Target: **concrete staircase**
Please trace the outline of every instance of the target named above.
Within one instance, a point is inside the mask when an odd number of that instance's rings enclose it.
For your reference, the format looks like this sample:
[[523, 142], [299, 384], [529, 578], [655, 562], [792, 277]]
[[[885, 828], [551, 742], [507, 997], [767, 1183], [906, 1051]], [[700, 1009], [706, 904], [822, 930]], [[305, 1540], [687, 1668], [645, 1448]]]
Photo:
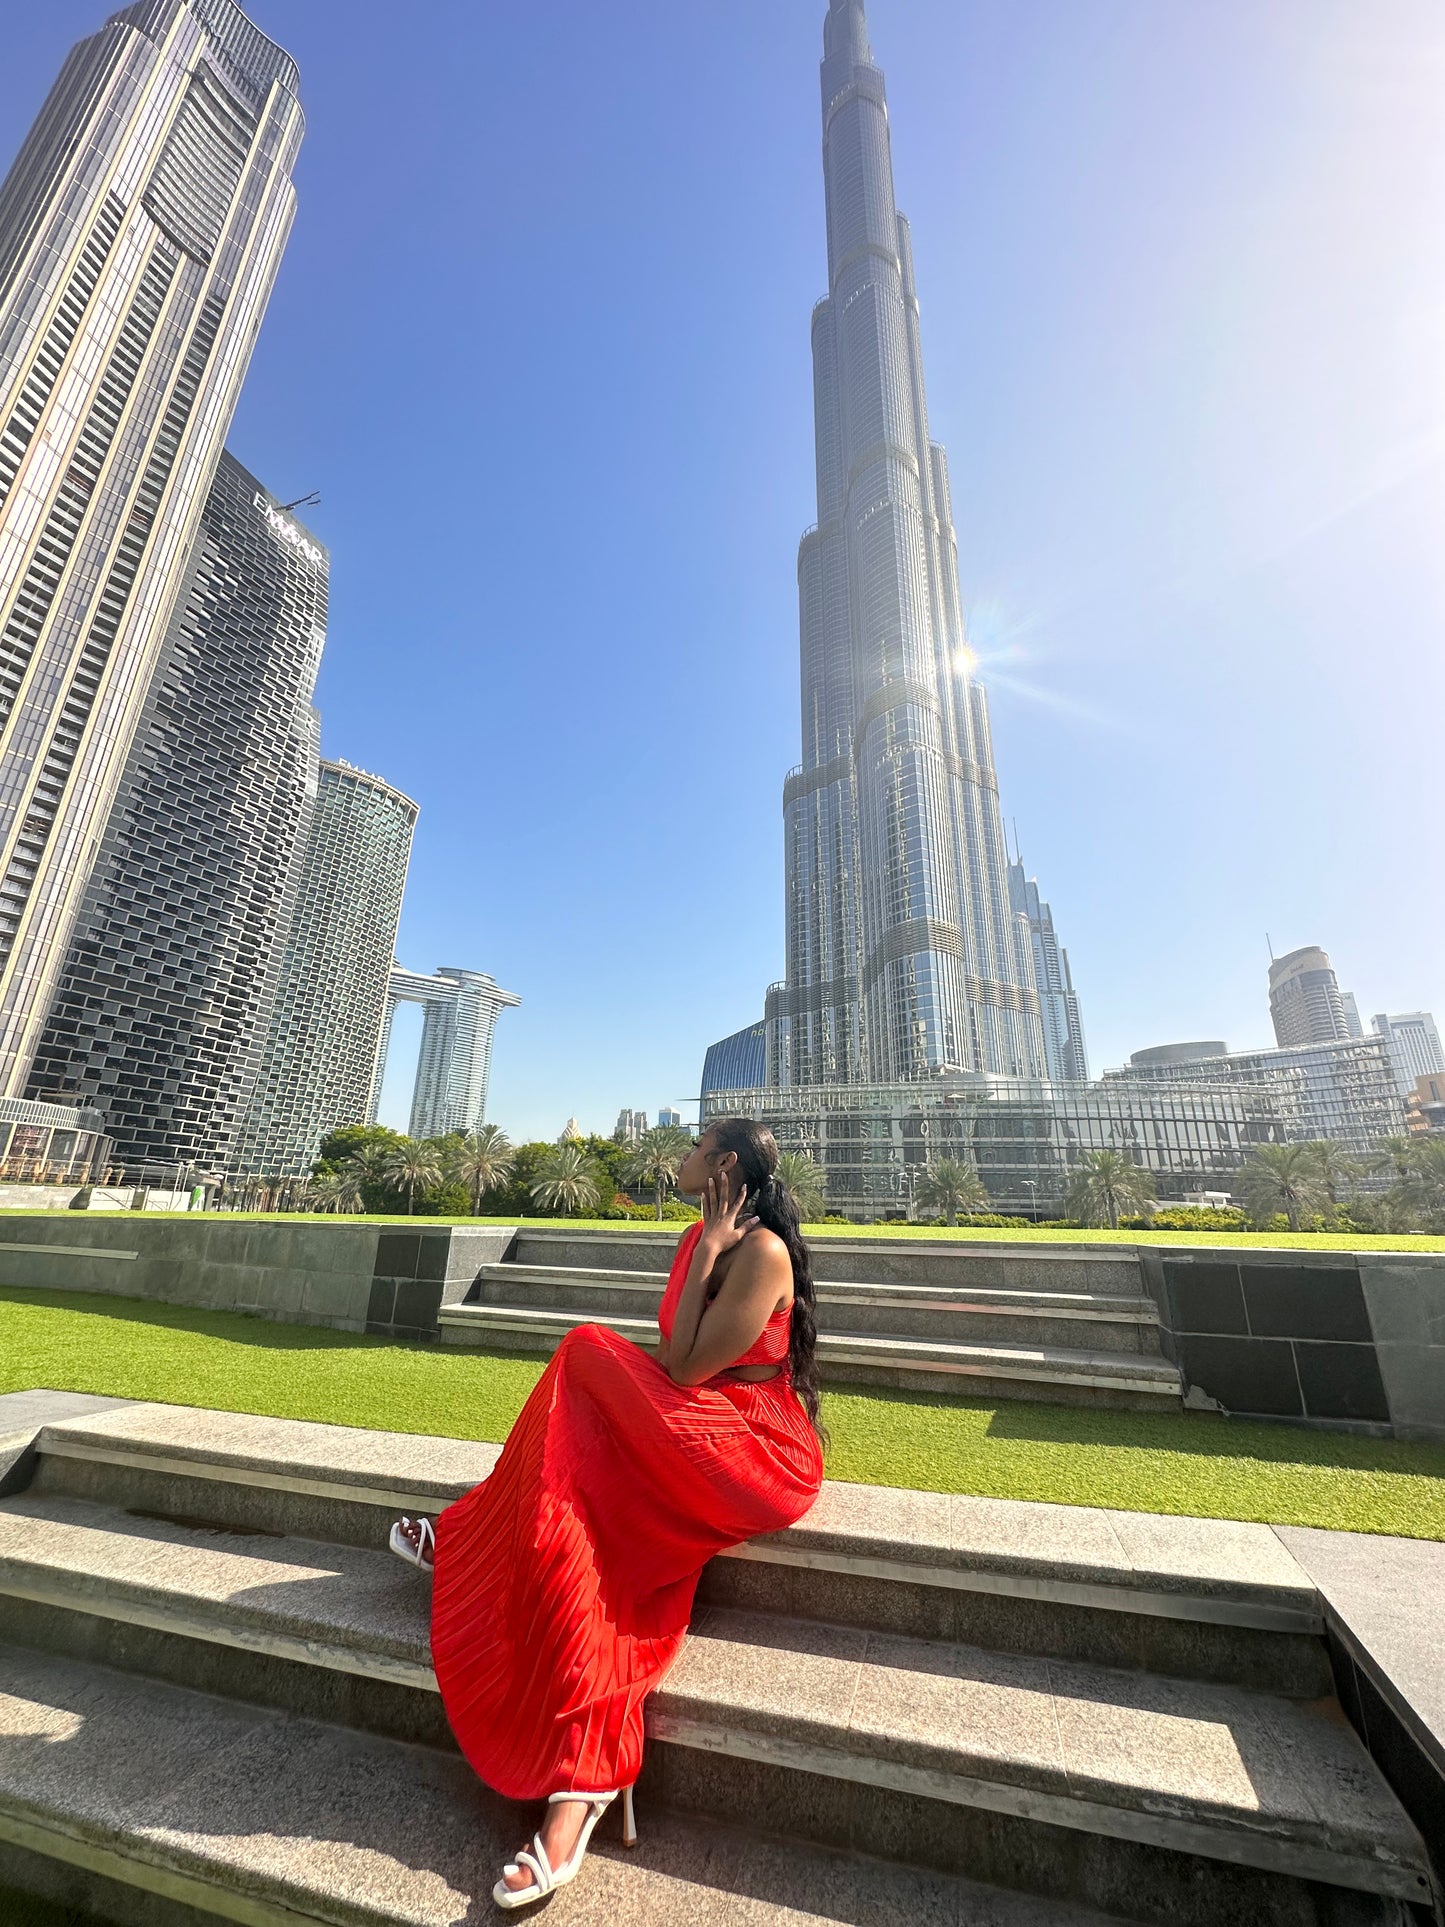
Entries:
[[[1092, 1253], [1077, 1248], [818, 1239], [812, 1247], [818, 1282], [819, 1356], [826, 1381], [1156, 1411], [1180, 1410], [1180, 1373], [1160, 1352], [1158, 1313], [1142, 1282], [1137, 1254], [1129, 1247]], [[575, 1325], [603, 1322], [645, 1346], [656, 1343], [656, 1315], [675, 1241], [675, 1235], [530, 1231], [523, 1227], [505, 1261], [481, 1266], [466, 1302], [443, 1307], [439, 1331], [444, 1344], [549, 1351]]]
[[[557, 1924], [916, 1927], [1098, 1927], [1127, 1920], [1171, 1927], [1401, 1927], [1430, 1918], [1435, 1899], [1423, 1844], [1334, 1701], [1315, 1588], [1268, 1528], [830, 1485], [806, 1521], [712, 1563], [684, 1655], [651, 1704], [637, 1853], [624, 1854], [609, 1815], [584, 1878], [547, 1907]], [[397, 1510], [436, 1510], [489, 1472], [496, 1448], [135, 1404], [48, 1425], [15, 1461], [0, 1511], [0, 1884], [52, 1894], [128, 1927], [173, 1927], [217, 1917], [254, 1926], [455, 1927], [488, 1919], [495, 1870], [536, 1821], [482, 1789], [452, 1749], [427, 1657], [427, 1582], [379, 1549]]]

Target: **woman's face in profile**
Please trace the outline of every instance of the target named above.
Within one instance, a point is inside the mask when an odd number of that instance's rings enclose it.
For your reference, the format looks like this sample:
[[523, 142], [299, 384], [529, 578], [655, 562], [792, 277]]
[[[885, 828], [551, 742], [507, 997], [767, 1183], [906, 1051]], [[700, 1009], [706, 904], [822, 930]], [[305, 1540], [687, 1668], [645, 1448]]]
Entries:
[[693, 1149], [679, 1172], [678, 1189], [680, 1193], [694, 1197], [700, 1196], [709, 1178], [717, 1179], [731, 1172], [736, 1163], [736, 1155], [732, 1153], [718, 1154], [713, 1134], [708, 1132], [695, 1141]]

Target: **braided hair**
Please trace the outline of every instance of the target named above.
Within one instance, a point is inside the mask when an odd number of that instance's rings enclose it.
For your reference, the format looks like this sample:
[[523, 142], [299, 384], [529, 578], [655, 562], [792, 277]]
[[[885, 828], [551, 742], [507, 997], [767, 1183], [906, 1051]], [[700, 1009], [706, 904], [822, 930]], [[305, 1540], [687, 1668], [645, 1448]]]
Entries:
[[772, 1131], [746, 1118], [726, 1118], [706, 1125], [718, 1153], [736, 1155], [739, 1174], [750, 1199], [750, 1210], [764, 1227], [774, 1233], [786, 1247], [792, 1267], [794, 1296], [790, 1326], [789, 1365], [792, 1384], [815, 1430], [826, 1439], [819, 1415], [820, 1395], [816, 1350], [817, 1331], [815, 1286], [809, 1249], [802, 1237], [797, 1209], [790, 1194], [775, 1178], [780, 1154]]

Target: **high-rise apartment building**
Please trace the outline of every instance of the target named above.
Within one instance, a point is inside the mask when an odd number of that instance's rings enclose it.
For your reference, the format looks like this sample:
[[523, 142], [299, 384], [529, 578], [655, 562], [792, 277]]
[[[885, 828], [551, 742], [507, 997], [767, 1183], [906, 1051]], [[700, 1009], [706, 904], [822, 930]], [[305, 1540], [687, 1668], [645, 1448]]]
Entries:
[[1408, 1096], [1424, 1078], [1445, 1073], [1445, 1056], [1438, 1028], [1432, 1015], [1426, 1012], [1411, 1012], [1396, 1015], [1378, 1014], [1372, 1020], [1372, 1032], [1387, 1039], [1401, 1094]]
[[633, 1109], [624, 1107], [620, 1111], [613, 1135], [615, 1142], [631, 1145], [638, 1143], [649, 1131], [649, 1115], [645, 1109]]
[[909, 227], [896, 211], [884, 77], [872, 58], [861, 0], [831, 0], [825, 28], [822, 93], [829, 288], [813, 315], [818, 515], [799, 552], [803, 761], [785, 783], [787, 979], [768, 994], [769, 1078], [780, 1085], [904, 1080], [970, 1070], [1033, 1078], [1045, 1075], [1046, 1051], [1027, 928], [1012, 907], [985, 695], [966, 647], [946, 457], [929, 432]]
[[1271, 962], [1269, 973], [1270, 1010], [1277, 1043], [1282, 1047], [1324, 1043], [1361, 1036], [1361, 1026], [1351, 998], [1348, 1010], [1327, 953], [1310, 945]]
[[0, 1096], [25, 1091], [98, 853], [142, 720], [200, 518], [294, 214], [292, 172], [303, 129], [294, 61], [253, 26], [233, 0], [136, 0], [74, 49], [0, 190]]
[[522, 999], [500, 988], [489, 974], [443, 966], [431, 977], [393, 966], [389, 980], [384, 1021], [368, 1117], [374, 1123], [379, 1106], [395, 1011], [400, 1003], [420, 1004], [425, 1010], [408, 1133], [417, 1140], [473, 1131], [485, 1121], [492, 1044], [497, 1017], [503, 1009], [519, 1007]]
[[293, 912], [282, 951], [273, 1008], [250, 1109], [234, 1164], [242, 1171], [270, 1177], [307, 1174], [328, 1131], [367, 1120], [387, 1006], [398, 925], [418, 810], [416, 803], [382, 780], [341, 761], [322, 760], [306, 840], [297, 868]]
[[107, 1115], [116, 1159], [126, 1165], [183, 1164], [221, 1171], [231, 1162], [266, 1038], [281, 946], [291, 916], [296, 854], [306, 835], [316, 756], [312, 692], [326, 632], [328, 553], [228, 452], [209, 493], [159, 671], [154, 676], [31, 1073], [27, 1094], [87, 1104]]
[[1008, 865], [1009, 898], [1015, 912], [1027, 919], [1032, 950], [1035, 981], [1039, 993], [1048, 1077], [1055, 1081], [1086, 1082], [1089, 1077], [1087, 1053], [1078, 999], [1073, 987], [1067, 950], [1058, 943], [1050, 905], [1041, 899], [1037, 881], [1028, 878], [1021, 860]]

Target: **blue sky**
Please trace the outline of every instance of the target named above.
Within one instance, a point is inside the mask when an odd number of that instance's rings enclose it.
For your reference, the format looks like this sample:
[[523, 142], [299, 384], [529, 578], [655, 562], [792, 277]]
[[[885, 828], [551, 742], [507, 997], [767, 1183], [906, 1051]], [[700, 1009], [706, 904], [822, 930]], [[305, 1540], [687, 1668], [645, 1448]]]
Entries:
[[[282, 499], [321, 489], [312, 524], [333, 552], [332, 626], [320, 688], [326, 750], [388, 776], [423, 806], [399, 951], [407, 965], [487, 968], [526, 1001], [498, 1027], [490, 1114], [519, 1136], [555, 1136], [569, 1114], [609, 1131], [618, 1109], [695, 1093], [705, 1044], [754, 1017], [783, 962], [780, 783], [798, 755], [795, 546], [814, 514], [808, 312], [825, 285], [816, 78], [823, 0], [497, 4], [492, 0], [255, 0], [250, 12], [300, 60], [309, 130], [299, 169], [300, 214], [230, 441]], [[1445, 1007], [1445, 895], [1439, 878], [1445, 763], [1445, 153], [1445, 17], [1436, 0], [870, 0], [874, 49], [889, 78], [900, 206], [913, 218], [934, 432], [949, 445], [970, 635], [987, 668], [1004, 800], [1070, 950], [1096, 1070], [1147, 1044], [1198, 1036], [1267, 1042], [1266, 945], [1324, 944], [1364, 1011]], [[7, 9], [0, 145], [8, 161], [72, 40], [100, 24], [106, 0]], [[395, 1064], [387, 1110], [404, 1125], [408, 1068]]]

